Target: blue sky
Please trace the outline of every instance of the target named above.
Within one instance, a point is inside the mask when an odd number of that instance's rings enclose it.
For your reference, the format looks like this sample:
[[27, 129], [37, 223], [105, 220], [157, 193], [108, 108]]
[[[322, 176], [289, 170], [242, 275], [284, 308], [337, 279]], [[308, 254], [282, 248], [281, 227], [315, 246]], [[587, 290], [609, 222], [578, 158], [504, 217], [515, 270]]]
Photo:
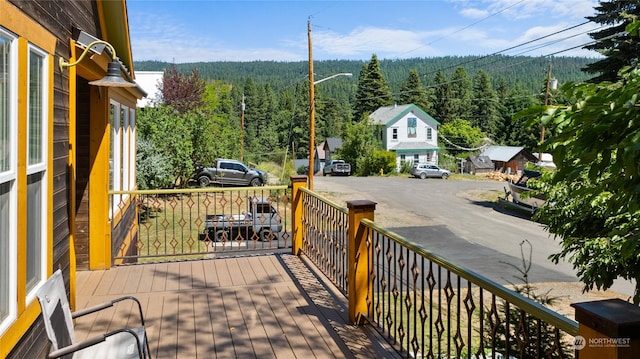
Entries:
[[[308, 61], [308, 19], [312, 25], [313, 60], [347, 59], [368, 61], [374, 53], [381, 59], [402, 59], [406, 58], [492, 54], [577, 25], [586, 21], [585, 16], [594, 15], [598, 0], [438, 0], [404, 1], [387, 0], [371, 1], [295, 1], [127, 0], [132, 49], [135, 60], [158, 60], [178, 63], [206, 61]], [[582, 56], [595, 57], [596, 53], [579, 49], [567, 50], [589, 42], [588, 32], [599, 28], [598, 24], [590, 23], [502, 53], [507, 55], [546, 56]]]

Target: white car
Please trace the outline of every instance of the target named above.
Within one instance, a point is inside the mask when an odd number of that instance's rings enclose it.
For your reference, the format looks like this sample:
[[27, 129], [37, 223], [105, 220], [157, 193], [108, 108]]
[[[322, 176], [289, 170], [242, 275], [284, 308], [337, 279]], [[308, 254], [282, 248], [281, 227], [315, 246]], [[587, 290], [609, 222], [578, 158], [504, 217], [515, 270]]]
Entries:
[[451, 174], [449, 170], [439, 168], [438, 166], [429, 164], [417, 164], [412, 167], [410, 172], [412, 176], [419, 178], [424, 179], [428, 177], [447, 179]]

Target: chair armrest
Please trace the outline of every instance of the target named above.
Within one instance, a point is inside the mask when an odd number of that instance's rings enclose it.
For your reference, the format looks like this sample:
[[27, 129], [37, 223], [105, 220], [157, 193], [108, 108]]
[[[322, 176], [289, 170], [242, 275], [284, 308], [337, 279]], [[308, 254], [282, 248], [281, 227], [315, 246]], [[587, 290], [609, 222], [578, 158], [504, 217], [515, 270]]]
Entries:
[[143, 352], [141, 351], [141, 347], [139, 339], [135, 332], [131, 329], [125, 328], [126, 329], [121, 329], [97, 336], [75, 344], [67, 346], [49, 353], [47, 358], [58, 358], [72, 353], [92, 346], [105, 341], [107, 337], [114, 335], [119, 333], [126, 332], [133, 336], [136, 341], [137, 346], [136, 346], [140, 359], [144, 358], [143, 357]]
[[143, 314], [141, 305], [140, 301], [136, 298], [132, 296], [125, 296], [91, 307], [87, 308], [71, 313], [73, 319], [89, 314], [97, 312], [101, 310], [106, 309], [112, 307], [115, 303], [126, 300], [131, 300], [136, 302], [142, 326], [145, 326]]
[[48, 354], [48, 358], [58, 358], [80, 350], [84, 349], [102, 342], [106, 339], [105, 335], [100, 335], [72, 345], [67, 346], [51, 352]]

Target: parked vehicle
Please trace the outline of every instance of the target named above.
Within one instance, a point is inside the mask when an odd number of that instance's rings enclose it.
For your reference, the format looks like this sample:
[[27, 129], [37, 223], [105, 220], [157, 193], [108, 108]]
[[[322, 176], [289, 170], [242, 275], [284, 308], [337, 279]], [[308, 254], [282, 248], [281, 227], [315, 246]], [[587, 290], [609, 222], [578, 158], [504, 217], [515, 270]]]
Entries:
[[449, 170], [439, 168], [438, 166], [429, 164], [415, 164], [412, 168], [410, 172], [411, 175], [418, 178], [424, 179], [428, 177], [437, 178], [447, 179], [451, 174]]
[[223, 186], [261, 186], [267, 183], [267, 176], [266, 172], [254, 168], [250, 168], [240, 161], [229, 159], [216, 159], [214, 166], [197, 166], [196, 169], [195, 179], [200, 187], [206, 187], [211, 184]]
[[527, 183], [530, 180], [541, 176], [541, 172], [524, 169], [521, 176], [516, 182], [510, 180], [508, 181], [509, 191], [505, 190], [506, 196], [511, 195], [514, 203], [523, 206], [525, 206], [533, 210], [542, 207], [546, 202], [546, 196], [543, 194], [530, 195], [522, 196], [522, 194], [527, 193], [531, 191]]
[[330, 160], [328, 164], [323, 167], [323, 176], [330, 175], [342, 175], [349, 176], [351, 173], [351, 166], [343, 160]]
[[281, 217], [276, 208], [265, 198], [249, 198], [247, 211], [240, 214], [207, 214], [205, 217], [205, 225], [203, 235], [199, 237], [201, 239], [215, 241], [238, 239], [250, 240], [256, 238], [262, 241], [278, 239], [278, 233], [282, 232], [283, 228]]

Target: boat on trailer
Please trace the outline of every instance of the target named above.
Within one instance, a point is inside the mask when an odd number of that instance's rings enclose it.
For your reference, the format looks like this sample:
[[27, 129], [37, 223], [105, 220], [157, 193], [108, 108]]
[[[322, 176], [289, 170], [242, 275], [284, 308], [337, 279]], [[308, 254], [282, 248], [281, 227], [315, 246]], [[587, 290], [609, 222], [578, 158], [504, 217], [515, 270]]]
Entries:
[[533, 190], [526, 183], [531, 179], [542, 176], [540, 172], [531, 170], [523, 170], [522, 174], [517, 181], [509, 180], [508, 185], [509, 189], [505, 189], [505, 199], [511, 196], [513, 204], [528, 210], [532, 211], [532, 212], [541, 207], [546, 203], [546, 197], [542, 194], [528, 195], [524, 196], [522, 195]]

